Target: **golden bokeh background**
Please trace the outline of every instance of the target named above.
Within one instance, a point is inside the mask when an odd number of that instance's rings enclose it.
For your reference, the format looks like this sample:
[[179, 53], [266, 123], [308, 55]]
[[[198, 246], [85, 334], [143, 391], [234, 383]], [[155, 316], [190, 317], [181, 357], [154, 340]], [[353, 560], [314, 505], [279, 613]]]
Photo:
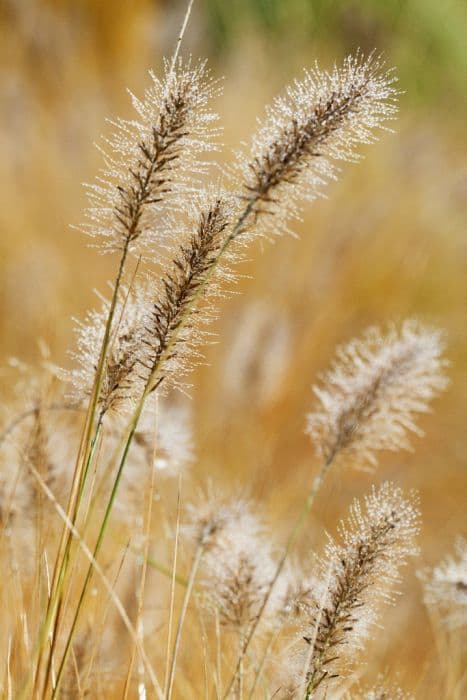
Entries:
[[[214, 74], [225, 76], [225, 91], [217, 106], [225, 128], [222, 158], [227, 161], [240, 141], [248, 138], [266, 102], [288, 81], [316, 58], [325, 66], [357, 48], [381, 50], [400, 75], [401, 113], [393, 134], [384, 134], [377, 146], [367, 147], [363, 163], [346, 166], [339, 181], [327, 188], [327, 198], [308, 206], [297, 231], [299, 236], [252, 248], [249, 262], [241, 266], [240, 294], [225, 300], [216, 329], [218, 342], [207, 349], [207, 365], [195, 371], [191, 393], [198, 459], [192, 474], [195, 483], [203, 484], [208, 477], [229, 488], [241, 484], [263, 503], [280, 537], [300, 506], [317, 464], [304, 429], [305, 415], [312, 405], [311, 386], [318, 373], [326, 368], [336, 345], [361, 332], [366, 326], [415, 316], [446, 329], [451, 387], [422, 421], [427, 437], [413, 440], [415, 452], [384, 455], [376, 474], [340, 471], [330, 474], [301, 544], [303, 554], [322, 541], [323, 528], [333, 529], [353, 498], [387, 477], [421, 492], [423, 523], [421, 560], [407, 569], [403, 595], [384, 617], [385, 629], [368, 654], [369, 674], [392, 668], [407, 689], [422, 688], [420, 697], [441, 697], [434, 635], [422, 603], [415, 567], [435, 563], [451, 549], [456, 536], [465, 530], [467, 439], [465, 416], [467, 397], [467, 142], [466, 133], [467, 6], [460, 0], [352, 0], [201, 0], [195, 3], [184, 51], [209, 58]], [[106, 116], [131, 114], [125, 87], [138, 94], [145, 87], [148, 67], [160, 68], [163, 55], [171, 53], [186, 3], [172, 0], [3, 0], [0, 6], [0, 75], [2, 99], [0, 118], [0, 354], [4, 368], [13, 355], [35, 364], [39, 356], [39, 338], [49, 345], [55, 362], [64, 364], [72, 339], [72, 319], [95, 303], [94, 289], [104, 291], [115, 273], [116, 259], [98, 255], [69, 224], [81, 222], [85, 198], [81, 182], [93, 180], [100, 158], [93, 144], [105, 129]], [[11, 373], [6, 368], [0, 376], [2, 395], [11, 396]]]

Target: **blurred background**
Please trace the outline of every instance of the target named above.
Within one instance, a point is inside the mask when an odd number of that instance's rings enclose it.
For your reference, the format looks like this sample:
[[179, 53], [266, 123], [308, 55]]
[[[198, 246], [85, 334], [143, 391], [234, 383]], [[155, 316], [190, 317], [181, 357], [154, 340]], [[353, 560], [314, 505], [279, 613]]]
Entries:
[[[263, 502], [281, 536], [300, 504], [318, 465], [304, 430], [305, 414], [312, 406], [311, 384], [327, 366], [336, 346], [370, 325], [414, 316], [445, 328], [452, 385], [422, 422], [427, 437], [414, 440], [415, 453], [385, 456], [376, 474], [331, 472], [302, 544], [303, 553], [322, 540], [323, 526], [332, 531], [353, 498], [387, 477], [420, 490], [424, 524], [420, 565], [435, 563], [451, 549], [456, 536], [465, 530], [467, 432], [464, 425], [467, 394], [467, 158], [465, 124], [467, 113], [467, 5], [461, 0], [196, 0], [184, 50], [209, 59], [214, 74], [225, 77], [225, 91], [217, 106], [225, 127], [223, 157], [227, 162], [240, 140], [247, 140], [267, 101], [315, 58], [325, 67], [357, 49], [382, 51], [400, 76], [401, 113], [393, 134], [384, 134], [379, 144], [367, 149], [363, 163], [346, 167], [339, 181], [327, 189], [328, 198], [308, 206], [297, 230], [298, 236], [251, 250], [251, 260], [242, 266], [241, 294], [226, 300], [216, 327], [218, 342], [207, 349], [207, 365], [196, 371], [190, 391], [198, 458], [191, 478], [202, 485], [208, 476], [227, 487], [242, 485]], [[4, 369], [13, 355], [34, 364], [39, 358], [39, 339], [47, 342], [55, 362], [65, 364], [72, 339], [73, 319], [95, 303], [94, 288], [103, 291], [115, 272], [116, 259], [98, 255], [70, 225], [81, 221], [85, 198], [81, 182], [93, 180], [101, 160], [93, 144], [104, 130], [106, 116], [131, 114], [125, 87], [139, 94], [147, 83], [147, 68], [160, 68], [163, 55], [171, 53], [187, 3], [172, 0], [0, 0], [0, 357]], [[420, 585], [412, 568], [407, 574], [405, 594], [385, 616], [386, 633], [372, 646], [370, 675], [393, 667], [405, 688], [435, 687], [440, 673], [430, 623], [422, 605]], [[5, 368], [0, 375], [2, 397], [11, 394], [11, 373]]]

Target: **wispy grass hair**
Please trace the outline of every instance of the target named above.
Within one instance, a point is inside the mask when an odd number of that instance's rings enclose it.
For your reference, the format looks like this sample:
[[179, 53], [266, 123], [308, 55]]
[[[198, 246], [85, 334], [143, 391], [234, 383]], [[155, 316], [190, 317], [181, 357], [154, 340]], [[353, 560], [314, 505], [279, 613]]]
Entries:
[[442, 357], [444, 345], [440, 331], [407, 319], [399, 329], [390, 326], [386, 332], [376, 327], [369, 328], [360, 339], [355, 339], [338, 349], [333, 366], [313, 389], [318, 401], [317, 408], [308, 415], [308, 431], [319, 453], [328, 464], [338, 456], [344, 456], [360, 467], [376, 465], [376, 451], [406, 449], [410, 447], [408, 433], [421, 433], [415, 421], [415, 416], [428, 410], [429, 402], [447, 386], [444, 370], [446, 362]]
[[288, 230], [290, 219], [298, 216], [298, 201], [315, 199], [329, 180], [335, 178], [338, 171], [337, 162], [354, 161], [359, 158], [356, 149], [359, 144], [373, 142], [377, 137], [377, 133], [397, 112], [397, 91], [393, 72], [385, 68], [383, 62], [372, 54], [367, 58], [358, 54], [346, 58], [341, 67], [328, 72], [316, 66], [294, 82], [267, 109], [265, 118], [252, 138], [250, 154], [239, 154], [239, 165], [243, 186], [242, 199], [249, 204], [250, 217], [264, 234], [281, 233]]
[[98, 246], [105, 250], [136, 250], [141, 241], [146, 249], [154, 248], [165, 230], [164, 218], [180, 206], [189, 191], [193, 189], [197, 174], [206, 171], [206, 165], [202, 157], [205, 152], [214, 149], [217, 130], [213, 125], [218, 116], [210, 109], [210, 101], [219, 92], [219, 83], [210, 78], [205, 61], [197, 64], [179, 59], [173, 67], [166, 62], [164, 76], [160, 79], [151, 71], [151, 84], [146, 90], [142, 100], [130, 93], [132, 104], [136, 113], [135, 118], [128, 120], [119, 118], [110, 122], [115, 132], [106, 139], [103, 151], [105, 165], [96, 184], [88, 186], [90, 205], [87, 223], [81, 228], [84, 232], [96, 238]]
[[398, 487], [386, 482], [379, 489], [375, 489], [364, 499], [363, 506], [356, 501], [352, 507], [348, 519], [342, 522], [339, 529], [340, 543], [329, 538], [324, 557], [321, 561], [322, 591], [317, 591], [315, 610], [303, 635], [310, 648], [308, 655], [304, 652], [307, 666], [305, 673], [308, 698], [322, 684], [341, 674], [355, 663], [355, 652], [361, 649], [378, 617], [378, 606], [383, 600], [390, 601], [394, 585], [398, 583], [400, 569], [406, 564], [407, 558], [418, 552], [413, 539], [418, 534], [420, 517], [415, 496], [406, 497]]

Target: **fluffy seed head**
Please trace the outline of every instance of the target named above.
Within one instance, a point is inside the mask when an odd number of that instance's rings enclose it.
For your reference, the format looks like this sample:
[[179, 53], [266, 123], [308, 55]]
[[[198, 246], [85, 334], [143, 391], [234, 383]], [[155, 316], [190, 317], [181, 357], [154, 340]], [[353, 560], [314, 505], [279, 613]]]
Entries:
[[[240, 498], [228, 499], [210, 490], [207, 495], [188, 507], [188, 518], [183, 530], [191, 541], [203, 548], [202, 579], [206, 607], [217, 614], [221, 624], [238, 632], [244, 632], [256, 620], [276, 568], [273, 556], [271, 543], [266, 535], [264, 524], [249, 501]], [[284, 597], [279, 592], [272, 596], [264, 615], [266, 621], [279, 610]]]
[[306, 687], [310, 692], [346, 671], [355, 660], [355, 654], [362, 646], [378, 616], [378, 605], [382, 600], [391, 601], [390, 591], [399, 580], [399, 569], [405, 565], [407, 558], [418, 552], [413, 540], [419, 531], [419, 513], [414, 501], [414, 497], [406, 498], [400, 489], [389, 483], [384, 483], [378, 490], [374, 489], [364, 500], [363, 506], [355, 501], [348, 519], [340, 525], [340, 542], [336, 542], [330, 538], [320, 565], [322, 584], [317, 590], [315, 608], [303, 635], [308, 647], [304, 651]]
[[89, 186], [90, 207], [87, 212], [88, 222], [81, 228], [85, 233], [98, 238], [98, 245], [106, 251], [127, 249], [134, 250], [142, 244], [145, 249], [153, 249], [166, 227], [165, 219], [169, 213], [180, 207], [197, 173], [204, 172], [207, 166], [201, 159], [203, 152], [213, 149], [213, 137], [217, 134], [212, 124], [217, 117], [209, 108], [209, 102], [219, 89], [209, 76], [205, 63], [194, 65], [179, 60], [174, 70], [166, 63], [164, 76], [160, 79], [151, 71], [152, 83], [141, 100], [131, 95], [132, 104], [136, 113], [135, 118], [130, 120], [119, 119], [111, 122], [115, 133], [106, 140], [104, 156], [105, 165], [96, 184]]
[[[172, 259], [152, 293], [153, 300], [145, 325], [142, 342], [145, 349], [140, 363], [154, 387], [167, 379], [176, 385], [189, 370], [197, 357], [196, 349], [206, 338], [202, 328], [213, 319], [212, 309], [207, 302], [219, 293], [218, 281], [222, 276], [226, 276], [225, 267], [217, 264], [231, 218], [231, 210], [227, 199], [222, 195], [211, 196], [204, 193], [193, 207], [184, 231], [184, 239], [174, 251]], [[201, 296], [203, 300], [201, 309]]]
[[370, 328], [361, 339], [356, 339], [339, 349], [332, 368], [313, 389], [318, 401], [318, 408], [308, 415], [307, 430], [322, 458], [329, 464], [339, 455], [349, 458], [359, 466], [374, 466], [376, 462], [375, 451], [409, 449], [408, 432], [422, 433], [415, 423], [415, 414], [428, 411], [429, 402], [447, 386], [447, 380], [442, 373], [446, 363], [442, 358], [443, 345], [440, 332], [411, 321], [405, 321], [399, 331], [392, 327], [385, 333], [377, 328]]
[[[224, 261], [222, 265], [215, 264], [231, 217], [231, 209], [224, 195], [209, 196], [205, 191], [190, 202], [177, 242], [172, 248], [159, 280], [150, 279], [143, 284], [136, 285], [129, 291], [123, 287], [117, 302], [114, 326], [105, 363], [100, 399], [101, 412], [126, 412], [139, 399], [148, 383], [154, 388], [164, 381], [178, 386], [199, 356], [196, 349], [207, 338], [203, 329], [215, 315], [207, 302], [219, 293], [219, 279], [229, 278]], [[77, 322], [77, 350], [71, 354], [78, 366], [64, 376], [72, 382], [74, 397], [79, 401], [90, 395], [110, 304], [103, 298], [100, 310], [89, 312], [83, 322]]]
[[337, 162], [358, 159], [355, 148], [360, 144], [376, 141], [376, 131], [396, 114], [397, 91], [394, 86], [395, 79], [391, 71], [387, 71], [381, 61], [372, 55], [366, 59], [359, 54], [346, 58], [341, 68], [336, 67], [329, 73], [316, 67], [305, 73], [303, 79], [295, 81], [267, 110], [266, 118], [253, 137], [250, 155], [239, 155], [239, 163], [243, 178], [243, 199], [249, 204], [252, 217], [265, 233], [288, 231], [288, 220], [297, 216], [297, 202], [301, 200], [314, 200], [324, 185], [337, 174]]
[[452, 629], [467, 628], [467, 541], [460, 537], [456, 543], [454, 554], [449, 554], [436, 568], [419, 573], [424, 585], [424, 598], [427, 605], [438, 609], [445, 624]]
[[[256, 622], [275, 571], [276, 566], [272, 553], [271, 543], [265, 534], [261, 520], [250, 512], [248, 517], [238, 522], [235, 528], [225, 529], [222, 537], [217, 540], [216, 546], [210, 549], [204, 561], [204, 587], [207, 595], [208, 605], [217, 612], [221, 624], [229, 628], [245, 633], [251, 625]], [[275, 597], [269, 602], [262, 621], [269, 622], [274, 613], [279, 598]]]

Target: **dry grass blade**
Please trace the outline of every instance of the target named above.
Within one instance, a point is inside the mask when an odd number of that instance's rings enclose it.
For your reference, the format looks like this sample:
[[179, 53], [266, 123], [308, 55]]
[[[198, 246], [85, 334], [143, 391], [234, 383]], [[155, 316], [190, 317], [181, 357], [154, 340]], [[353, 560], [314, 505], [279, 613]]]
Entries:
[[[101, 567], [95, 559], [92, 553], [73, 524], [67, 516], [64, 510], [57, 501], [54, 495], [45, 483], [41, 476], [33, 466], [30, 467], [31, 472], [45, 495], [53, 505], [58, 514], [69, 530], [81, 549], [104, 586], [111, 600], [123, 622], [142, 660], [154, 691], [159, 698], [163, 700], [163, 693], [154, 671], [144, 649], [141, 644], [137, 633], [128, 616], [124, 607], [112, 587]], [[23, 693], [27, 693], [27, 687], [25, 687]]]

